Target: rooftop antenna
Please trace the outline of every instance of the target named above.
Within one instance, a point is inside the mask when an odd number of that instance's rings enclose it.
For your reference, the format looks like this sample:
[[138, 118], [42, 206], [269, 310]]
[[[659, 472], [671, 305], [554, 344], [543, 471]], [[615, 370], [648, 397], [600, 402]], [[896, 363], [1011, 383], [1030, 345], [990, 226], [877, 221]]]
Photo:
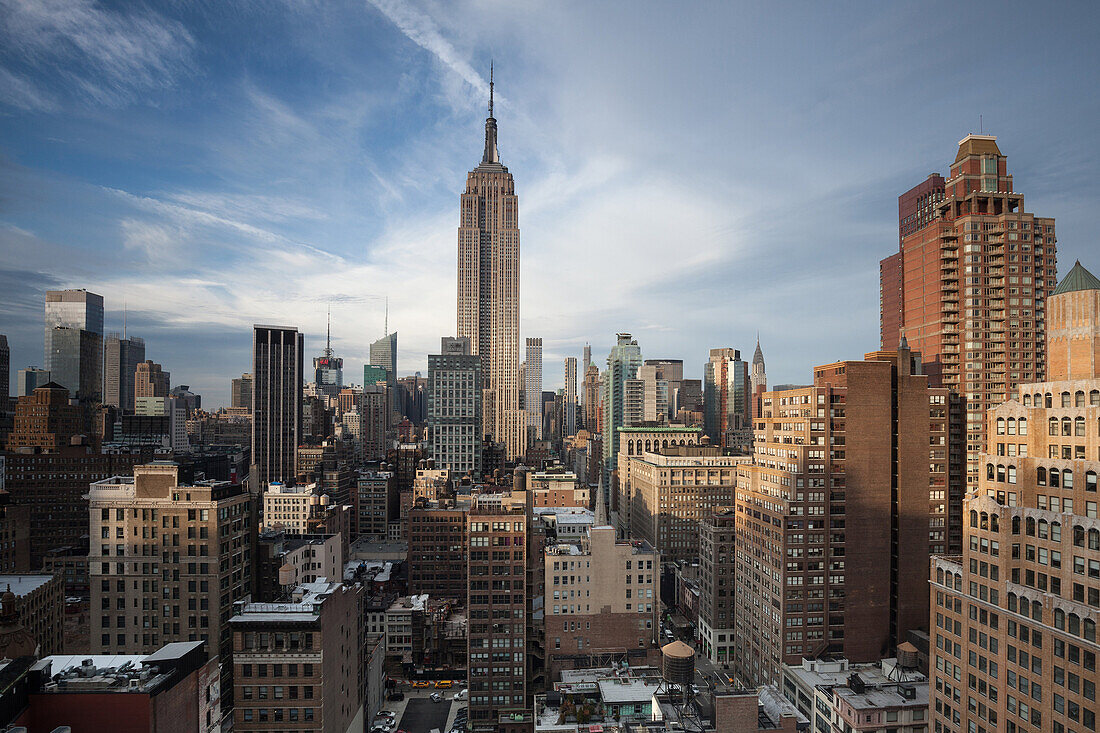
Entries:
[[494, 91], [493, 72], [493, 60], [491, 60], [490, 79], [490, 94], [488, 108], [488, 115], [491, 119], [493, 116], [494, 103], [493, 98]]
[[984, 126], [983, 115], [981, 114], [979, 115], [980, 123], [980, 134], [984, 134]]
[[127, 340], [127, 302], [128, 301], [124, 300], [124, 323], [123, 340]]
[[385, 299], [385, 308], [384, 331], [384, 337], [389, 336], [388, 327], [388, 294]]
[[331, 303], [327, 307], [326, 343], [325, 356], [331, 358], [332, 353], [331, 346]]

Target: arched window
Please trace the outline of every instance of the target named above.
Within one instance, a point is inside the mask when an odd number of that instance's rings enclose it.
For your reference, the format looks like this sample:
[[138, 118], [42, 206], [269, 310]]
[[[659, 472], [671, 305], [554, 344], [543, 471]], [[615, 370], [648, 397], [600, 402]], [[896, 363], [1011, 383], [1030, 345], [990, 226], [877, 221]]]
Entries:
[[1063, 391], [1061, 394], [1061, 407], [1071, 407], [1071, 394], [1067, 391]]
[[1038, 538], [1043, 539], [1049, 539], [1049, 523], [1044, 519], [1040, 519], [1038, 523], [1038, 530], [1037, 534]]
[[1056, 521], [1052, 521], [1050, 527], [1051, 535], [1051, 539], [1056, 542], [1061, 542], [1061, 526], [1060, 522]]
[[970, 526], [976, 528], [978, 525], [978, 512], [975, 510], [970, 510]]
[[1085, 437], [1085, 419], [1083, 416], [1079, 416], [1074, 419], [1074, 432], [1075, 436], [1081, 437]]
[[944, 581], [944, 573], [942, 568], [937, 568], [937, 582], [942, 585]]
[[1100, 406], [1100, 390], [1091, 390], [1089, 394], [1089, 402], [1091, 406]]
[[1086, 472], [1085, 476], [1086, 480], [1085, 489], [1088, 492], [1097, 492], [1097, 473], [1091, 470]]
[[1082, 635], [1086, 640], [1094, 642], [1096, 641], [1096, 622], [1088, 618], [1085, 618], [1083, 622], [1083, 633]]
[[1080, 617], [1076, 614], [1071, 612], [1068, 617], [1067, 631], [1071, 634], [1076, 635], [1080, 635]]
[[1036, 524], [1035, 519], [1031, 517], [1027, 517], [1025, 521], [1025, 532], [1027, 536], [1035, 536], [1036, 532]]
[[980, 529], [984, 530], [988, 530], [988, 513], [984, 512], [980, 512]]
[[1031, 606], [1031, 618], [1037, 621], [1042, 621], [1042, 606], [1041, 602], [1037, 601], [1032, 601]]
[[647, 452], [651, 452], [651, 442], [650, 440], [646, 440], [645, 445], [645, 451]]
[[1088, 531], [1088, 541], [1087, 545], [1089, 550], [1100, 550], [1100, 530], [1093, 528]]
[[1074, 525], [1073, 530], [1073, 542], [1074, 546], [1083, 548], [1085, 545], [1085, 538], [1086, 534], [1084, 528], [1080, 525]]
[[1005, 424], [1006, 422], [1004, 418], [998, 417], [996, 420], [996, 435], [1005, 435]]
[[1045, 408], [1052, 408], [1052, 393], [1046, 392], [1044, 398]]
[[1064, 611], [1056, 608], [1054, 611], [1054, 625], [1056, 629], [1065, 631], [1066, 626], [1066, 615]]
[[1062, 418], [1061, 422], [1062, 430], [1062, 436], [1071, 436], [1071, 419], [1067, 416]]
[[999, 482], [1005, 482], [1005, 467], [1002, 465], [997, 465], [997, 475], [996, 480]]
[[1031, 394], [1023, 394], [1023, 404], [1026, 408], [1031, 406]]
[[1065, 469], [1062, 473], [1062, 488], [1067, 489], [1072, 489], [1074, 481], [1074, 472], [1070, 469]]
[[634, 442], [635, 441], [631, 440], [627, 442], [628, 454], [629, 455], [633, 455], [634, 453]]
[[999, 532], [999, 518], [997, 514], [990, 514], [990, 528], [992, 532]]
[[1017, 483], [1017, 468], [1011, 465], [1007, 467], [1007, 479], [1008, 483], [1013, 484]]
[[1060, 486], [1060, 472], [1056, 469], [1050, 469], [1049, 474], [1049, 485], [1056, 488]]
[[1011, 522], [1011, 534], [1016, 535], [1020, 535], [1020, 527], [1021, 521], [1019, 516], [1013, 516]]
[[1019, 435], [1024, 436], [1028, 435], [1027, 424], [1027, 418], [1019, 418], [1018, 423]]
[[1015, 418], [1007, 418], [1007, 435], [1016, 435], [1016, 422]]
[[1048, 420], [1048, 434], [1052, 436], [1058, 436], [1058, 419], [1052, 416]]
[[1037, 485], [1042, 486], [1047, 486], [1047, 473], [1044, 467], [1041, 466], [1037, 468]]
[[987, 466], [987, 480], [994, 480], [994, 466], [990, 462]]
[[667, 449], [668, 447], [668, 443], [667, 439], [666, 439], [662, 441], [662, 447], [663, 449]]
[[1008, 593], [1008, 610], [1015, 612], [1018, 610], [1017, 603], [1018, 603], [1016, 593]]
[[1042, 395], [1037, 392], [1034, 396], [1034, 400], [1033, 407], [1042, 407]]
[[1074, 395], [1074, 403], [1075, 407], [1085, 407], [1085, 394], [1083, 390], [1077, 390]]

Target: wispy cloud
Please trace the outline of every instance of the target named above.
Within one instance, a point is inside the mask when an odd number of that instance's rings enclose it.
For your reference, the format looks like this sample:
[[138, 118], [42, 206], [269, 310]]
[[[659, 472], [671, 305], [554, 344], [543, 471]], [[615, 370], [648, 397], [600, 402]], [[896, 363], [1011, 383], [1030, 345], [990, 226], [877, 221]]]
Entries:
[[[92, 0], [0, 0], [0, 33], [6, 56], [38, 75], [43, 85], [64, 85], [69, 91], [99, 104], [118, 105], [132, 101], [136, 93], [154, 87], [170, 86], [181, 71], [189, 67], [195, 39], [184, 25], [150, 10], [131, 6], [126, 10], [109, 9]], [[8, 72], [5, 86], [19, 93], [8, 102], [29, 109], [51, 109], [50, 95], [27, 77]]]

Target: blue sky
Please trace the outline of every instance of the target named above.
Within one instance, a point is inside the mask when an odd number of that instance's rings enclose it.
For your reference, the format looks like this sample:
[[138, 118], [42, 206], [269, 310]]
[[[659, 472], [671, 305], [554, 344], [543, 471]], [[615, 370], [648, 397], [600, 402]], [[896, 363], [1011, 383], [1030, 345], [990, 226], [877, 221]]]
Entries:
[[389, 297], [391, 327], [399, 331], [401, 374], [426, 369], [425, 355], [454, 330], [457, 205], [466, 172], [480, 160], [489, 60], [495, 59], [501, 156], [515, 176], [522, 208], [522, 335], [544, 337], [547, 387], [561, 385], [561, 362], [588, 341], [601, 361], [620, 330], [634, 333], [646, 357], [680, 357], [697, 378], [710, 347], [733, 346], [750, 355], [759, 329], [772, 383], [808, 381], [813, 365], [858, 356], [878, 346], [878, 260], [897, 249], [896, 197], [934, 170], [945, 174], [960, 138], [980, 125], [997, 136], [1028, 210], [1057, 219], [1060, 274], [1078, 258], [1100, 268], [1096, 237], [1100, 12], [1095, 4], [851, 3], [650, 3], [320, 1], [119, 3], [0, 0], [0, 329], [12, 344], [12, 370], [42, 363], [42, 294], [50, 287], [86, 287], [106, 297], [107, 330], [121, 330], [124, 304], [130, 333], [146, 338], [147, 354], [216, 406], [228, 400], [229, 379], [248, 368], [251, 323], [287, 323], [304, 329], [310, 354], [323, 348], [326, 304], [332, 304], [334, 346], [357, 382], [371, 342], [383, 333], [383, 298]]

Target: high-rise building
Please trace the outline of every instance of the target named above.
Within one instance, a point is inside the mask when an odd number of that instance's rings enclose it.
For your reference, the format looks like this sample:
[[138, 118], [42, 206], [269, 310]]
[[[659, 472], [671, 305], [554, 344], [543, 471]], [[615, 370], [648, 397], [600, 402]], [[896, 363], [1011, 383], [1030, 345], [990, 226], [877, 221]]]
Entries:
[[370, 347], [370, 366], [379, 367], [386, 370], [387, 403], [390, 414], [387, 418], [387, 426], [394, 424], [400, 420], [393, 414], [396, 409], [395, 401], [397, 377], [398, 335], [396, 331], [386, 335], [372, 343]]
[[766, 392], [756, 432], [754, 464], [738, 468], [736, 501], [737, 545], [733, 665], [742, 681], [750, 684], [778, 682], [782, 666], [826, 654], [843, 656], [855, 663], [876, 661], [907, 638], [908, 632], [927, 628], [928, 585], [922, 576], [932, 554], [947, 550], [949, 533], [958, 531], [958, 508], [948, 504], [950, 425], [961, 418], [953, 409], [948, 388], [928, 386], [929, 378], [915, 369], [921, 361], [903, 345], [898, 351], [869, 353], [863, 361], [846, 361], [815, 367], [813, 386]]
[[764, 358], [758, 336], [750, 373], [751, 417], [759, 417], [761, 410], [760, 402], [763, 394], [767, 387], [767, 379]]
[[32, 395], [18, 398], [13, 429], [8, 436], [7, 449], [11, 451], [28, 450], [43, 452], [53, 452], [71, 444], [73, 437], [82, 433], [82, 426], [80, 407], [70, 404], [68, 389], [53, 383], [36, 388]]
[[467, 557], [468, 551], [467, 530], [467, 510], [463, 508], [416, 507], [408, 512], [408, 531], [409, 591], [413, 594], [428, 594], [434, 597], [449, 597], [464, 601], [467, 593]]
[[583, 396], [584, 408], [583, 417], [585, 430], [591, 434], [599, 431], [600, 389], [600, 376], [598, 367], [594, 364], [589, 364], [586, 368], [583, 379]]
[[468, 568], [467, 572], [468, 626], [469, 730], [475, 733], [517, 733], [531, 729], [532, 723], [527, 703], [526, 566], [527, 522], [523, 509], [475, 509], [467, 514]]
[[[343, 359], [335, 356], [331, 346], [330, 321], [326, 331], [326, 345], [322, 355], [313, 359], [314, 377], [314, 382], [319, 392], [328, 396], [331, 401], [343, 388], [343, 378], [342, 373]], [[372, 344], [371, 350], [372, 360], [374, 353], [374, 347]]]
[[4, 411], [8, 409], [8, 404], [11, 398], [10, 391], [10, 352], [6, 335], [0, 334], [0, 411]]
[[641, 422], [649, 424], [664, 424], [668, 422], [670, 385], [668, 380], [663, 377], [661, 366], [654, 364], [645, 364], [638, 369], [638, 378], [642, 383], [643, 391], [641, 417]]
[[566, 357], [565, 362], [564, 411], [564, 436], [571, 436], [575, 435], [577, 427], [578, 392], [577, 369], [577, 361], [575, 357]]
[[161, 365], [148, 360], [137, 363], [134, 380], [134, 394], [135, 404], [142, 398], [164, 398], [168, 396], [170, 391], [170, 373], [163, 371]]
[[232, 629], [234, 698], [233, 729], [240, 731], [344, 731], [362, 729], [363, 707], [366, 689], [362, 615], [365, 594], [361, 585], [347, 585], [324, 578], [294, 587], [289, 600], [278, 603], [243, 603], [229, 625]]
[[52, 381], [68, 389], [81, 406], [86, 430], [91, 433], [94, 416], [102, 400], [103, 376], [103, 297], [85, 290], [47, 291], [45, 307], [45, 369], [50, 371]]
[[241, 378], [235, 378], [231, 380], [231, 407], [235, 409], [244, 409], [251, 415], [252, 403], [253, 379], [251, 374], [242, 374]]
[[601, 658], [613, 655], [625, 655], [628, 650], [651, 648], [657, 641], [660, 613], [659, 581], [661, 555], [645, 542], [617, 541], [614, 528], [604, 525], [591, 527], [579, 544], [564, 542], [548, 544], [543, 558], [546, 593], [544, 617], [548, 679], [556, 679], [560, 668], [582, 668], [598, 665]]
[[1100, 457], [1100, 281], [1077, 263], [1047, 299], [1046, 381], [1018, 385], [1014, 398], [988, 411], [985, 450], [980, 454], [979, 488], [966, 496], [962, 554], [934, 558], [931, 573], [932, 604], [929, 613], [929, 671], [934, 677], [930, 709], [936, 732], [955, 733], [970, 730], [1083, 731], [1096, 729], [1100, 606], [1100, 524], [1098, 520]]
[[618, 428], [628, 426], [626, 404], [627, 391], [626, 382], [635, 379], [639, 368], [642, 364], [641, 351], [636, 340], [628, 333], [618, 333], [617, 342], [609, 354], [603, 380], [603, 449], [604, 471], [609, 474], [615, 467], [613, 462], [619, 448], [619, 439]]
[[50, 371], [35, 367], [27, 367], [17, 371], [16, 393], [16, 397], [30, 396], [36, 389], [45, 385], [50, 382]]
[[679, 391], [683, 380], [683, 360], [677, 359], [646, 359], [643, 365], [656, 367], [656, 379], [667, 381], [667, 419], [672, 420], [678, 410]]
[[253, 337], [253, 381], [252, 410], [253, 420], [250, 479], [250, 489], [255, 493], [272, 481], [293, 481], [296, 474], [296, 449], [300, 442], [302, 428], [303, 336], [296, 328], [255, 325]]
[[734, 609], [736, 550], [736, 517], [734, 508], [730, 507], [714, 512], [707, 513], [699, 522], [699, 597], [698, 636], [700, 653], [716, 665], [730, 664], [734, 651]]
[[224, 481], [180, 481], [179, 466], [169, 461], [135, 466], [132, 476], [117, 476], [92, 483], [88, 492], [91, 545], [89, 551], [89, 578], [91, 589], [91, 644], [93, 653], [149, 653], [170, 642], [205, 640], [210, 658], [222, 660], [222, 691], [231, 689], [232, 647], [229, 622], [234, 604], [252, 592], [251, 553], [255, 528], [251, 523], [250, 494], [240, 485]]
[[110, 333], [106, 338], [104, 344], [104, 404], [113, 406], [119, 410], [128, 412], [134, 410], [135, 386], [135, 375], [139, 363], [145, 361], [145, 344], [142, 338], [121, 336], [117, 333]]
[[984, 418], [987, 409], [1004, 401], [1018, 383], [1043, 379], [1046, 297], [1055, 286], [1055, 220], [1025, 212], [1023, 195], [1013, 190], [1013, 179], [994, 136], [969, 135], [961, 141], [947, 181], [931, 178], [899, 199], [899, 252], [882, 263], [881, 299], [882, 348], [896, 348], [902, 335], [913, 350], [921, 352], [931, 383], [951, 388], [963, 398], [965, 413], [966, 484], [972, 489], [978, 482], [978, 454], [983, 446]]
[[710, 349], [710, 356], [704, 367], [704, 401], [705, 429], [714, 443], [723, 447], [747, 448], [746, 443], [751, 443], [751, 433], [750, 388], [748, 364], [742, 360], [738, 350], [730, 348]]
[[[665, 426], [648, 427], [623, 427], [618, 429], [620, 437], [615, 466], [618, 473], [613, 500], [613, 526], [617, 527], [621, 537], [635, 536], [631, 529], [632, 503], [635, 491], [633, 477], [631, 472], [634, 467], [649, 471], [645, 464], [635, 464], [632, 459], [650, 453], [659, 454], [668, 450], [686, 446], [699, 445], [702, 431], [699, 427]], [[660, 476], [649, 476], [650, 480], [660, 480]]]
[[428, 355], [428, 421], [431, 437], [432, 455], [437, 467], [459, 474], [471, 473], [479, 477], [482, 469], [482, 361], [480, 356], [473, 354], [469, 338], [442, 338], [440, 354]]
[[543, 439], [544, 435], [543, 426], [542, 371], [542, 338], [527, 337], [526, 342], [526, 349], [524, 367], [525, 396], [524, 405], [527, 415], [527, 430], [529, 442]]
[[519, 359], [520, 254], [519, 209], [513, 177], [501, 162], [497, 148], [497, 127], [493, 112], [492, 81], [490, 87], [489, 114], [485, 124], [485, 144], [482, 162], [468, 174], [466, 190], [461, 198], [460, 225], [458, 233], [458, 336], [470, 338], [473, 353], [482, 357], [483, 399], [483, 433], [506, 445], [506, 456], [511, 460], [525, 453], [527, 416], [520, 408]]

